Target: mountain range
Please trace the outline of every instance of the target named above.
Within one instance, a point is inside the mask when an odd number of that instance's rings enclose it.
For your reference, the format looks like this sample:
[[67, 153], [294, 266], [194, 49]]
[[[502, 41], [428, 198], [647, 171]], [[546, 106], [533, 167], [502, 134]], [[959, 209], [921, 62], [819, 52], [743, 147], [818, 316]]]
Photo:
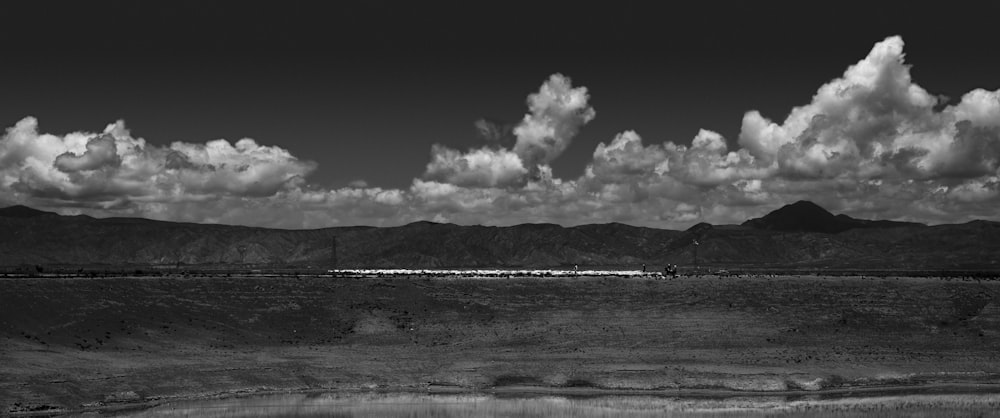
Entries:
[[0, 209], [0, 266], [39, 265], [87, 266], [102, 265], [126, 265], [283, 266], [325, 268], [562, 267], [637, 267], [641, 264], [757, 268], [920, 269], [1000, 269], [1000, 222], [983, 221], [931, 226], [916, 223], [858, 219], [834, 214], [811, 202], [799, 201], [738, 225], [698, 224], [684, 231], [639, 227], [616, 223], [564, 227], [552, 224], [526, 224], [504, 227], [451, 225], [423, 221], [396, 227], [342, 227], [306, 230], [287, 230], [225, 225], [167, 222], [136, 218], [94, 218], [86, 215], [64, 216], [19, 205]]

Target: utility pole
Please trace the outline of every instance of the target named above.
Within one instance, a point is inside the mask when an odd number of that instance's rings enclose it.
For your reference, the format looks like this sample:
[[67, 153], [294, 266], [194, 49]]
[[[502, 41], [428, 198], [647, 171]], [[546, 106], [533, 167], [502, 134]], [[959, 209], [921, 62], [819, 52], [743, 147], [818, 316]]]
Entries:
[[698, 249], [700, 244], [699, 243], [696, 238], [693, 240], [694, 250], [693, 254], [694, 256], [694, 266], [697, 272], [698, 266]]

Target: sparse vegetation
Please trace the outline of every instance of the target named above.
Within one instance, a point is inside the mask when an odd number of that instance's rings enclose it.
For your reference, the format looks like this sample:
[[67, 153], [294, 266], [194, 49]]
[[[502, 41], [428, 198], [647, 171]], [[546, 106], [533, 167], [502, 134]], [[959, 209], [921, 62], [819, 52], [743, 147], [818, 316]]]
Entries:
[[141, 402], [244, 391], [277, 390], [428, 390], [430, 385], [462, 391], [487, 391], [522, 385], [567, 390], [708, 391], [713, 394], [762, 393], [812, 394], [825, 391], [1000, 384], [1000, 300], [1000, 281], [814, 276], [686, 277], [670, 280], [612, 277], [483, 280], [479, 279], [272, 277], [257, 277], [35, 278], [0, 279], [0, 360], [4, 365], [0, 393], [8, 412], [29, 405], [79, 411], [85, 404]]

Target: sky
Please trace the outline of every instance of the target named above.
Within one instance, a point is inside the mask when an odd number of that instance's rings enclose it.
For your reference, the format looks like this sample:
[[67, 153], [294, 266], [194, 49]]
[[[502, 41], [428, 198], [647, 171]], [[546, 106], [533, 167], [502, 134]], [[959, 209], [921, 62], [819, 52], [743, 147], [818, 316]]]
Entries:
[[315, 5], [309, 2], [59, 2], [44, 0], [5, 6], [0, 33], [0, 124], [0, 206], [21, 204], [62, 213], [289, 228], [359, 225], [395, 226], [421, 220], [462, 224], [507, 225], [544, 222], [571, 225], [614, 222], [680, 230], [699, 222], [738, 223], [798, 200], [811, 200], [832, 211], [861, 218], [903, 220], [936, 224], [1000, 218], [1000, 60], [996, 52], [998, 4], [951, 2], [924, 9], [904, 3], [841, 2], [813, 7], [793, 2], [748, 2], [732, 5], [618, 1], [585, 6], [563, 2], [372, 2]]

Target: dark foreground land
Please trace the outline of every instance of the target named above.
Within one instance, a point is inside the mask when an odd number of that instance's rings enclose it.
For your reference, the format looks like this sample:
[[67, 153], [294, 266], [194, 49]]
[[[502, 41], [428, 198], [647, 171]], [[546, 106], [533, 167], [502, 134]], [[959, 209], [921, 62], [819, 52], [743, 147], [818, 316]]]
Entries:
[[1000, 391], [1000, 282], [968, 279], [787, 276], [750, 278], [702, 276], [665, 280], [638, 278], [487, 279], [351, 278], [13, 278], [0, 280], [0, 414], [111, 409], [137, 404], [150, 405], [169, 400], [293, 390], [532, 393], [658, 393], [700, 396], [754, 395], [832, 396], [869, 391]]

